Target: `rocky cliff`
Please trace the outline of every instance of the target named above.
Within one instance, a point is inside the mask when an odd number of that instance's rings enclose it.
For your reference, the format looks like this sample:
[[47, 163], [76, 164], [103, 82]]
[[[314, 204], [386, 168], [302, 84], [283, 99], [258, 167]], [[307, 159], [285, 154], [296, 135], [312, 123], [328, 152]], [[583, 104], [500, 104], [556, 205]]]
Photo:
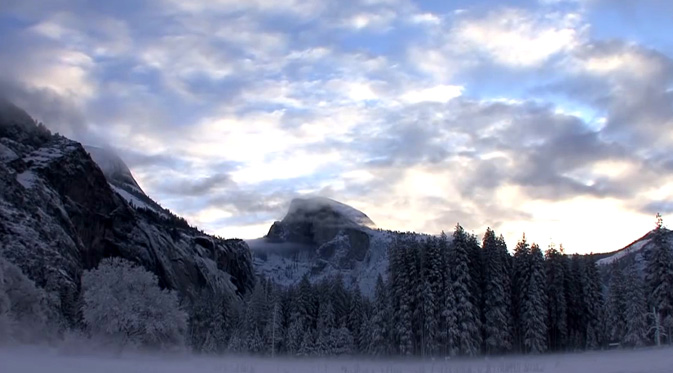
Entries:
[[[110, 181], [82, 145], [64, 137], [52, 134], [20, 109], [6, 102], [0, 102], [0, 254], [16, 264], [41, 287], [58, 294], [63, 314], [71, 318], [75, 315], [82, 271], [96, 266], [103, 257], [118, 256], [138, 263], [158, 276], [161, 286], [178, 290], [183, 296], [189, 296], [205, 286], [242, 294], [250, 290], [254, 283], [251, 254], [246, 243], [240, 240], [226, 240], [209, 236], [190, 226], [182, 219], [162, 208], [143, 193], [128, 170], [117, 167], [116, 172], [108, 173]], [[128, 187], [137, 188], [136, 194], [126, 194], [134, 191], [119, 185], [120, 181]], [[128, 196], [143, 197], [144, 206]]]
[[348, 285], [357, 284], [365, 294], [372, 295], [377, 275], [384, 275], [387, 268], [387, 249], [397, 233], [375, 229], [375, 225], [367, 215], [348, 205], [323, 197], [298, 198], [292, 201], [284, 218], [274, 223], [266, 236], [260, 239], [248, 241], [254, 254], [255, 269], [260, 274], [282, 284], [296, 284], [305, 274], [313, 281], [340, 275]]

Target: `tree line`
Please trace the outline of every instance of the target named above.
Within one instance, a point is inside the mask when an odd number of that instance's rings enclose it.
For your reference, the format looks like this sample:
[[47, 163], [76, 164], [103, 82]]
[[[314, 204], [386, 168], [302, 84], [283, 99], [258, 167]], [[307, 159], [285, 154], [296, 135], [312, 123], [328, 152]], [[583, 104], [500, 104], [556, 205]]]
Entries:
[[[364, 296], [357, 285], [347, 286], [340, 276], [313, 283], [305, 275], [297, 285], [286, 287], [260, 277], [253, 291], [242, 300], [231, 291], [215, 292], [206, 288], [181, 300], [176, 292], [160, 289], [155, 275], [121, 258], [104, 259], [97, 268], [83, 273], [79, 323], [74, 327], [83, 339], [112, 341], [119, 347], [165, 348], [186, 347], [198, 352], [299, 356], [327, 356], [350, 355], [440, 357], [558, 352], [600, 349], [610, 347], [637, 347], [671, 342], [673, 338], [673, 258], [665, 229], [659, 223], [651, 236], [650, 245], [643, 260], [625, 265], [624, 261], [615, 261], [608, 270], [610, 279], [605, 283], [592, 255], [568, 255], [553, 246], [543, 252], [538, 245], [529, 243], [524, 235], [511, 254], [503, 238], [488, 228], [481, 241], [457, 224], [450, 238], [444, 233], [437, 237], [406, 233], [399, 234], [389, 247], [388, 275], [378, 277], [372, 297]], [[49, 330], [56, 335], [68, 328], [54, 312], [57, 300], [36, 286], [15, 266], [0, 257], [0, 341], [15, 340], [29, 342]]]
[[609, 283], [602, 284], [600, 271], [592, 255], [566, 255], [562, 248], [550, 247], [544, 251], [535, 243], [529, 243], [524, 235], [510, 255], [503, 237], [488, 228], [481, 242], [457, 224], [450, 240], [445, 233], [436, 238], [409, 233], [399, 235], [389, 249], [389, 266], [386, 279], [378, 278], [373, 298], [364, 297], [357, 286], [346, 287], [339, 276], [312, 285], [305, 276], [298, 285], [284, 288], [262, 279], [240, 311], [231, 313], [230, 335], [221, 345], [209, 350], [298, 356], [355, 355], [440, 357], [576, 351], [620, 347], [637, 347], [659, 343], [671, 343], [673, 292], [673, 269], [670, 246], [665, 240], [664, 229], [659, 225], [653, 235], [653, 246], [641, 265], [622, 266], [618, 261], [609, 268]]

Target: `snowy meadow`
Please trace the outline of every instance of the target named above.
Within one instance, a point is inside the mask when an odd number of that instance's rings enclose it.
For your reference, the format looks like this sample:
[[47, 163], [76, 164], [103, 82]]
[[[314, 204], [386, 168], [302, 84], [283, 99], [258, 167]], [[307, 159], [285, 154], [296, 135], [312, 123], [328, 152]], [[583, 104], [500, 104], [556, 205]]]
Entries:
[[620, 350], [571, 354], [555, 354], [518, 357], [514, 356], [430, 361], [381, 359], [377, 360], [342, 359], [277, 359], [253, 357], [236, 357], [230, 356], [210, 357], [187, 354], [151, 354], [125, 353], [121, 355], [64, 352], [60, 349], [33, 347], [0, 348], [0, 373], [42, 373], [47, 369], [54, 373], [86, 372], [91, 373], [147, 373], [151, 372], [174, 373], [192, 372], [205, 373], [225, 372], [230, 373], [306, 373], [313, 372], [336, 373], [515, 373], [531, 372], [560, 373], [580, 372], [603, 373], [669, 373], [673, 368], [673, 349], [669, 347], [634, 350]]

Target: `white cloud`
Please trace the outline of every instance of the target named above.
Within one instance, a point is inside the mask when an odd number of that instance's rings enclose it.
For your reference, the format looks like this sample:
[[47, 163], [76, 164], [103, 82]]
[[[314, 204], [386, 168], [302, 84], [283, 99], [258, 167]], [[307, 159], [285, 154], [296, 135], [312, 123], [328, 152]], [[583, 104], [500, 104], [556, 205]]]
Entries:
[[506, 9], [498, 11], [494, 11], [483, 18], [467, 18], [459, 21], [457, 25], [452, 31], [452, 41], [468, 51], [478, 51], [503, 64], [515, 67], [527, 67], [539, 65], [555, 54], [575, 48], [579, 41], [582, 32], [579, 15], [573, 14], [540, 16], [518, 9]]
[[419, 14], [415, 14], [411, 17], [411, 21], [412, 23], [421, 24], [426, 24], [437, 25], [441, 23], [441, 18], [438, 16], [434, 14], [430, 13], [417, 13]]
[[461, 96], [464, 89], [464, 86], [450, 85], [439, 85], [431, 87], [413, 90], [403, 93], [400, 97], [401, 100], [413, 104], [423, 102], [434, 102], [445, 103], [454, 98]]

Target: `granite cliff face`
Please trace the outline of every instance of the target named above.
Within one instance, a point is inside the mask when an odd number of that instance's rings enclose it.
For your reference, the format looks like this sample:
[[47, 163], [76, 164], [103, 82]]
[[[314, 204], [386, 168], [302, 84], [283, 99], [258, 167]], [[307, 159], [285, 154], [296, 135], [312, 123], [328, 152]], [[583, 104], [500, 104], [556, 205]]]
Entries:
[[182, 219], [161, 207], [144, 194], [126, 167], [115, 164], [114, 172], [105, 174], [82, 145], [64, 137], [52, 134], [22, 111], [9, 103], [0, 101], [0, 254], [19, 266], [38, 285], [59, 296], [61, 309], [66, 318], [75, 316], [82, 272], [97, 265], [102, 258], [114, 256], [122, 257], [138, 263], [158, 276], [161, 286], [178, 290], [183, 296], [189, 296], [206, 286], [243, 295], [253, 287], [254, 279], [251, 254], [246, 243], [240, 240], [226, 240], [209, 236], [190, 226]]
[[370, 236], [365, 230], [376, 225], [363, 213], [337, 201], [321, 197], [315, 197], [306, 199], [295, 199], [291, 202], [288, 212], [282, 221], [275, 222], [270, 229], [266, 237], [269, 242], [286, 242], [311, 245], [316, 245], [318, 249], [317, 254], [321, 259], [329, 259], [334, 255], [336, 247], [333, 241], [337, 238], [349, 247], [345, 257], [341, 258], [341, 265], [346, 266], [352, 266], [354, 261], [362, 261], [370, 244]]
[[291, 202], [287, 213], [283, 219], [274, 223], [266, 236], [260, 239], [248, 241], [254, 254], [255, 269], [260, 274], [282, 284], [295, 284], [306, 274], [313, 282], [328, 277], [341, 276], [347, 284], [357, 284], [365, 294], [372, 295], [377, 275], [384, 275], [387, 268], [387, 248], [397, 233], [375, 229], [375, 225], [367, 215], [345, 204], [323, 197], [295, 199]]

